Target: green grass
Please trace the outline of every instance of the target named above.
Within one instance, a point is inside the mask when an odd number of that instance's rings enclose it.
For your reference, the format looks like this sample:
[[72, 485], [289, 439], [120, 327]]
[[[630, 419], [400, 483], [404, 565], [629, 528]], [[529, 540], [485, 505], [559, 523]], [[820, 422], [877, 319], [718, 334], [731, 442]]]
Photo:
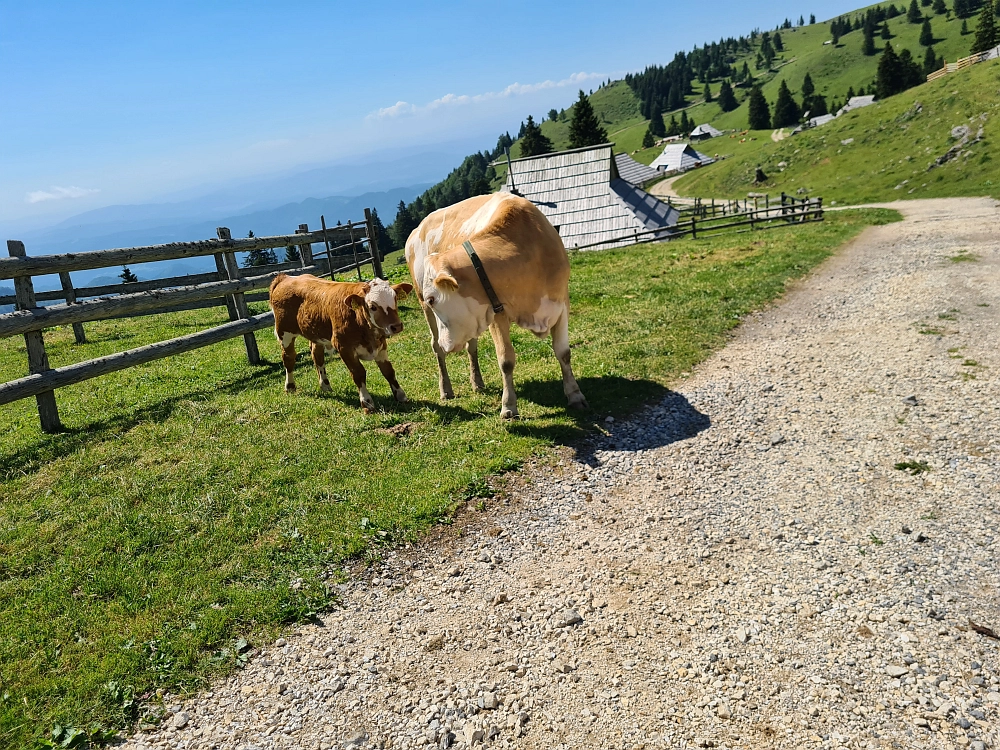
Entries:
[[[774, 143], [766, 133], [753, 133], [759, 140], [741, 145], [734, 139], [717, 138], [705, 145], [722, 143], [723, 152], [732, 144], [731, 157], [685, 176], [674, 184], [679, 194], [726, 198], [745, 197], [748, 191], [786, 192], [793, 194], [801, 188], [830, 202], [853, 203], [929, 197], [996, 195], [1000, 181], [1000, 161], [991, 158], [992, 144], [1000, 134], [996, 93], [1000, 80], [1000, 65], [993, 60], [923, 85], [866, 108], [852, 112], [826, 125]], [[975, 135], [980, 125], [984, 126], [984, 139], [965, 148], [959, 157], [933, 169], [928, 166], [954, 144], [951, 128], [967, 124]], [[765, 186], [753, 185], [755, 167], [761, 166], [769, 178]]]
[[[154, 690], [191, 691], [212, 675], [238, 666], [242, 638], [256, 644], [332, 603], [325, 578], [349, 557], [378, 555], [383, 547], [414, 540], [465, 501], [480, 503], [486, 476], [512, 469], [556, 443], [573, 443], [609, 413], [623, 414], [664, 395], [670, 382], [725, 342], [728, 332], [749, 312], [781, 295], [787, 282], [805, 273], [868, 224], [897, 220], [895, 212], [849, 212], [805, 227], [573, 255], [571, 336], [575, 370], [594, 411], [568, 414], [550, 347], [530, 334], [516, 334], [521, 422], [498, 420], [500, 382], [487, 336], [482, 351], [487, 393], [472, 395], [460, 356], [450, 360], [459, 398], [440, 404], [424, 321], [411, 301], [402, 312], [407, 330], [391, 342], [390, 354], [412, 403], [397, 406], [376, 370], [368, 380], [379, 411], [367, 416], [358, 408], [356, 391], [339, 361], [329, 368], [334, 392], [320, 395], [305, 355], [300, 356], [298, 396], [285, 396], [276, 342], [268, 331], [258, 334], [265, 365], [249, 367], [239, 339], [63, 389], [57, 395], [66, 433], [41, 435], [32, 399], [6, 406], [0, 418], [0, 642], [0, 747], [19, 747], [48, 732], [55, 722], [76, 727], [127, 725]], [[90, 344], [74, 346], [69, 328], [46, 331], [46, 344], [54, 367], [222, 323], [225, 314], [217, 309], [87, 325]], [[26, 372], [23, 341], [0, 341], [0, 376], [7, 381]], [[385, 429], [403, 422], [415, 423], [411, 433], [399, 439]]]

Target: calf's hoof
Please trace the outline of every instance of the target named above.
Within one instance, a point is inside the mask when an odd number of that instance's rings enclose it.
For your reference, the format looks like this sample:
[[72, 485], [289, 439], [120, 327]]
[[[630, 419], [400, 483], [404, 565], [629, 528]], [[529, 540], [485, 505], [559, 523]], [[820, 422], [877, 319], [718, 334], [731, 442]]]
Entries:
[[590, 408], [586, 398], [581, 394], [577, 394], [568, 400], [569, 409], [585, 410]]
[[440, 391], [440, 400], [444, 401], [445, 400], [449, 400], [454, 399], [454, 391]]
[[375, 403], [371, 400], [366, 401], [362, 400], [361, 402], [361, 406], [365, 413], [372, 413], [375, 409]]
[[474, 392], [479, 393], [483, 392], [485, 389], [484, 381], [480, 378], [471, 378], [471, 385]]
[[501, 419], [508, 420], [513, 420], [518, 418], [519, 414], [516, 408], [515, 409], [505, 408], [507, 407], [501, 409], [500, 415]]
[[296, 392], [296, 388], [295, 384], [289, 384], [291, 385], [286, 384], [284, 389], [286, 394], [295, 394]]
[[404, 403], [408, 402], [408, 397], [402, 389], [398, 389], [394, 394], [395, 399], [400, 403]]
[[332, 389], [329, 383], [330, 382], [324, 382], [320, 384], [319, 391], [322, 392], [330, 392]]

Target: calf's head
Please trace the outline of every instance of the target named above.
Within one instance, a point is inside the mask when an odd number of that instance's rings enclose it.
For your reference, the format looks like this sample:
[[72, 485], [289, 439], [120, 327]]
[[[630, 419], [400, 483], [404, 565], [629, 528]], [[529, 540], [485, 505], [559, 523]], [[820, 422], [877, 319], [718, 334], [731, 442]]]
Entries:
[[481, 283], [476, 276], [474, 283], [461, 283], [456, 272], [440, 261], [440, 256], [432, 256], [427, 258], [424, 268], [424, 278], [421, 291], [423, 300], [435, 315], [438, 331], [438, 343], [448, 354], [461, 350], [467, 342], [480, 336], [486, 331], [493, 319], [492, 307], [487, 303]]
[[365, 285], [365, 296], [354, 294], [345, 301], [349, 307], [362, 307], [366, 312], [368, 318], [376, 328], [380, 329], [387, 338], [399, 333], [404, 329], [398, 314], [397, 301], [405, 298], [414, 289], [410, 283], [403, 283], [392, 285], [382, 279], [376, 278]]

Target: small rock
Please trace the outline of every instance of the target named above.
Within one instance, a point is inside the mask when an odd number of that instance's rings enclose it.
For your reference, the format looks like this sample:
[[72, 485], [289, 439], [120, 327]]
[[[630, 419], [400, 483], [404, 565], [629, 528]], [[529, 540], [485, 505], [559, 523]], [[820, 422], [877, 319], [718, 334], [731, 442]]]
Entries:
[[282, 638], [278, 638], [275, 642], [275, 646], [281, 648], [279, 647], [283, 647], [288, 644], [287, 643], [286, 639]]
[[918, 406], [918, 401], [915, 395], [910, 395], [902, 400], [905, 405], [912, 406]]
[[1000, 703], [1000, 692], [994, 692], [996, 691], [987, 693], [986, 698], [987, 702]]
[[725, 719], [729, 719], [733, 716], [730, 708], [728, 704], [724, 701], [720, 701], [717, 708], [717, 714], [720, 718]]
[[553, 616], [551, 623], [555, 628], [563, 628], [582, 623], [583, 619], [577, 611], [571, 608], [567, 608], [558, 613]]
[[179, 712], [174, 715], [170, 725], [176, 729], [180, 729], [186, 726], [189, 721], [189, 717], [187, 713], [183, 712]]
[[444, 646], [445, 639], [443, 634], [437, 634], [428, 639], [425, 645], [425, 650], [429, 652], [439, 650]]
[[486, 692], [483, 696], [483, 708], [487, 710], [496, 710], [499, 706], [499, 701], [497, 695], [493, 692]]
[[927, 541], [928, 537], [918, 530], [917, 530], [910, 533], [910, 538], [913, 542], [918, 543], [922, 542]]
[[841, 141], [841, 145], [849, 145], [854, 142], [854, 138], [848, 138], [846, 139], [842, 139]]
[[609, 424], [614, 422], [615, 418], [612, 416], [607, 416], [604, 421]]
[[741, 643], [745, 644], [749, 640], [749, 636], [746, 630], [742, 628], [738, 628], [735, 634], [736, 639]]
[[773, 433], [769, 439], [770, 444], [773, 446], [779, 445], [785, 442], [785, 437], [780, 433]]
[[368, 737], [364, 731], [357, 731], [346, 738], [343, 742], [341, 747], [348, 748], [356, 748], [363, 747]]
[[899, 678], [909, 673], [908, 667], [896, 665], [890, 665], [885, 668], [886, 674], [893, 678]]

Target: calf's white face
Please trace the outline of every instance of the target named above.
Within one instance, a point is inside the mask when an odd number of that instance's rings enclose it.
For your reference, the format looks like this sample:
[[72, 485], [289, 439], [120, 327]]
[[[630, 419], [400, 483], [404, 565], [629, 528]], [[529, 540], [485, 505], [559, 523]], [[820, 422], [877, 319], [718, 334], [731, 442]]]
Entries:
[[383, 279], [375, 278], [368, 285], [368, 290], [363, 299], [356, 297], [353, 303], [362, 304], [367, 308], [369, 319], [388, 337], [403, 331], [403, 326], [398, 315], [397, 298], [403, 298], [413, 289], [411, 284], [398, 284], [393, 286]]
[[492, 321], [492, 311], [489, 306], [478, 301], [474, 298], [462, 295], [455, 279], [445, 272], [438, 272], [428, 263], [423, 290], [423, 299], [433, 312], [437, 322], [438, 332], [438, 343], [445, 352], [452, 353], [461, 350], [467, 342], [480, 336], [486, 331]]

